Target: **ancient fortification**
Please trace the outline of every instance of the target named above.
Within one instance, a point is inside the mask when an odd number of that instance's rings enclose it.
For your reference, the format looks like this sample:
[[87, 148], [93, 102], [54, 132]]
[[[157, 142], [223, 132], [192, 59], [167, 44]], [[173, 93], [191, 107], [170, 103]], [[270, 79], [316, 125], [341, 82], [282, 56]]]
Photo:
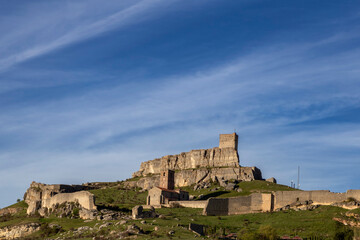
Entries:
[[360, 190], [349, 190], [344, 193], [334, 193], [327, 190], [321, 190], [319, 191], [277, 191], [270, 193], [254, 193], [247, 196], [243, 196], [227, 198], [211, 198], [207, 200], [203, 212], [204, 215], [229, 215], [277, 211], [286, 210], [291, 208], [295, 209], [304, 210], [311, 209], [320, 205], [332, 205], [350, 209], [360, 208], [357, 202], [360, 202]]
[[140, 170], [134, 173], [133, 172], [133, 177], [142, 177], [139, 181], [127, 183], [132, 187], [136, 186], [148, 190], [160, 184], [159, 179], [160, 172], [166, 170], [171, 170], [175, 171], [174, 182], [175, 187], [180, 187], [189, 186], [193, 184], [197, 184], [204, 181], [217, 181], [221, 179], [226, 180], [234, 179], [240, 181], [262, 180], [261, 171], [255, 167], [242, 167], [239, 163], [239, 156], [237, 151], [238, 137], [236, 133], [231, 134], [220, 134], [219, 147], [215, 147], [210, 149], [193, 150], [175, 155], [170, 155], [141, 163]]
[[32, 182], [30, 186], [27, 190], [24, 196], [24, 200], [28, 205], [27, 214], [31, 215], [32, 214], [38, 213], [42, 216], [44, 216], [48, 213], [49, 209], [52, 209], [59, 205], [72, 202], [78, 204], [85, 211], [93, 211], [97, 209], [95, 205], [94, 199], [94, 195], [87, 191], [85, 186], [79, 185], [61, 185], [63, 184], [50, 185], [34, 182]]
[[[141, 163], [140, 170], [133, 174], [133, 179], [123, 182], [124, 186], [128, 188], [137, 187], [148, 190], [147, 207], [160, 207], [164, 205], [170, 206], [174, 205], [186, 207], [203, 208], [204, 215], [224, 215], [278, 211], [291, 208], [304, 209], [311, 209], [319, 205], [333, 205], [348, 208], [359, 208], [360, 190], [350, 190], [345, 193], [333, 193], [329, 191], [279, 191], [268, 193], [258, 192], [245, 196], [226, 198], [212, 198], [200, 201], [190, 201], [188, 192], [176, 188], [193, 185], [195, 190], [212, 182], [217, 182], [227, 190], [234, 190], [235, 182], [259, 180], [263, 180], [260, 169], [253, 167], [243, 167], [239, 165], [238, 144], [238, 138], [237, 133], [231, 134], [220, 134], [219, 146], [209, 149], [193, 150], [175, 155], [170, 155]], [[27, 214], [34, 214], [38, 213], [42, 216], [49, 215], [50, 211], [61, 205], [73, 203], [80, 209], [80, 217], [86, 219], [93, 219], [97, 215], [94, 195], [87, 191], [91, 185], [49, 185], [33, 182], [24, 195], [24, 199], [28, 205]], [[138, 205], [136, 217], [141, 213], [142, 209]], [[269, 178], [269, 182], [276, 183], [275, 178]], [[152, 210], [150, 216], [155, 214]]]

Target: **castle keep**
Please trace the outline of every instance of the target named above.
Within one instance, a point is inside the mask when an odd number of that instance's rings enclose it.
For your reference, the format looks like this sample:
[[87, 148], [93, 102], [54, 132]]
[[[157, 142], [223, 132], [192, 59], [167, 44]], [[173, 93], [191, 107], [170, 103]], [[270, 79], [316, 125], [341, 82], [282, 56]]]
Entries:
[[240, 181], [262, 180], [262, 176], [261, 171], [255, 167], [244, 167], [239, 165], [238, 146], [238, 136], [235, 132], [231, 134], [220, 134], [219, 139], [219, 146], [214, 148], [206, 149], [193, 150], [174, 155], [169, 155], [159, 158], [141, 163], [139, 171], [133, 173], [133, 177], [142, 177], [139, 181], [130, 183], [128, 183], [129, 187], [135, 186], [148, 190], [156, 186], [160, 186], [160, 180], [159, 176], [161, 171], [166, 170], [171, 170], [175, 171], [174, 178], [174, 187], [181, 187], [208, 181], [216, 181], [220, 179], [227, 180], [234, 179]]
[[232, 148], [236, 150], [238, 150], [238, 136], [235, 132], [231, 134], [220, 134], [219, 141], [219, 148]]

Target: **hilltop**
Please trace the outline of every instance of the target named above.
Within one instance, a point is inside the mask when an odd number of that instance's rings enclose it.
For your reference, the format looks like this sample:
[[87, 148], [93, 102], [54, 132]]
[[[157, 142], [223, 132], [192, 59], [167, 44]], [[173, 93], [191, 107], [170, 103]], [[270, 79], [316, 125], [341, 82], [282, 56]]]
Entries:
[[196, 238], [209, 239], [277, 239], [283, 236], [285, 240], [296, 236], [306, 239], [349, 239], [360, 234], [357, 227], [360, 227], [359, 190], [350, 190], [345, 193], [332, 193], [328, 191], [303, 191], [276, 183], [276, 178], [263, 180], [260, 169], [253, 167], [244, 167], [240, 165], [237, 149], [237, 134], [220, 134], [219, 147], [197, 150], [163, 157], [141, 163], [140, 170], [133, 174], [132, 178], [115, 182], [95, 182], [79, 185], [47, 184], [32, 182], [24, 196], [24, 200], [0, 210], [0, 239], [130, 239], [134, 238], [139, 239], [192, 239]]

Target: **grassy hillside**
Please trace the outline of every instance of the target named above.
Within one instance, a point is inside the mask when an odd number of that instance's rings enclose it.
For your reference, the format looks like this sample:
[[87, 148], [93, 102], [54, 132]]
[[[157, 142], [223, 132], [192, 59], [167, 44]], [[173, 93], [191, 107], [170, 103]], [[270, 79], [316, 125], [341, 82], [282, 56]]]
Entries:
[[[102, 221], [98, 220], [86, 221], [79, 219], [59, 218], [52, 216], [48, 218], [44, 218], [37, 216], [28, 217], [25, 210], [27, 206], [25, 202], [20, 202], [10, 207], [20, 207], [24, 210], [12, 216], [0, 216], [0, 227], [18, 225], [24, 223], [34, 222], [42, 224], [41, 231], [25, 239], [37, 239], [49, 237], [53, 239], [59, 237], [63, 239], [119, 239], [118, 233], [125, 231], [132, 223], [138, 226], [146, 233], [137, 235], [137, 239], [200, 239], [187, 229], [189, 223], [205, 224], [208, 237], [201, 237], [209, 239], [218, 239], [222, 236], [232, 233], [236, 233], [239, 239], [271, 239], [272, 235], [281, 236], [286, 235], [293, 236], [297, 235], [304, 238], [317, 237], [317, 239], [342, 239], [335, 237], [347, 232], [348, 228], [334, 221], [334, 217], [344, 217], [347, 210], [337, 207], [323, 206], [311, 211], [296, 211], [292, 210], [280, 212], [251, 214], [227, 216], [201, 216], [202, 209], [178, 208], [168, 208], [156, 209], [157, 214], [162, 214], [162, 218], [146, 219], [145, 223], [140, 220], [129, 220], [124, 224], [116, 224], [120, 221]], [[96, 204], [100, 208], [110, 208], [130, 214], [130, 209], [135, 205], [144, 204], [147, 194], [139, 189], [127, 190], [123, 188], [121, 183], [106, 183], [99, 189], [91, 190], [96, 196]], [[228, 191], [216, 184], [208, 188], [194, 191], [192, 186], [183, 188], [196, 196], [202, 194], [205, 198], [212, 197], [229, 197], [249, 194], [253, 192], [268, 192], [282, 190], [295, 190], [286, 186], [262, 181], [240, 182], [238, 186], [243, 192]], [[62, 231], [53, 231], [49, 227], [52, 223], [61, 226]], [[84, 231], [76, 231], [79, 227], [90, 227]], [[110, 223], [110, 226], [98, 228], [105, 223]], [[360, 209], [350, 211], [359, 214]], [[219, 189], [214, 191], [215, 187]]]
[[[293, 191], [298, 189], [291, 188], [287, 186], [259, 180], [247, 182], [241, 182], [236, 185], [243, 191], [239, 192], [234, 190], [230, 191], [225, 190], [225, 188], [220, 186], [219, 183], [212, 183], [210, 187], [205, 189], [194, 190], [194, 185], [186, 187], [182, 187], [181, 189], [189, 192], [190, 195], [198, 196], [203, 195], [202, 199], [207, 199], [211, 197], [227, 198], [228, 197], [243, 196], [248, 195], [254, 192], [261, 192], [268, 193], [274, 191]], [[213, 190], [217, 188], [219, 190]]]
[[137, 189], [131, 190], [127, 190], [120, 187], [110, 187], [105, 189], [99, 189], [91, 190], [89, 191], [95, 195], [95, 203], [97, 206], [106, 207], [117, 208], [125, 210], [125, 209], [129, 210], [136, 205], [141, 205], [146, 203], [147, 191], [142, 192]]

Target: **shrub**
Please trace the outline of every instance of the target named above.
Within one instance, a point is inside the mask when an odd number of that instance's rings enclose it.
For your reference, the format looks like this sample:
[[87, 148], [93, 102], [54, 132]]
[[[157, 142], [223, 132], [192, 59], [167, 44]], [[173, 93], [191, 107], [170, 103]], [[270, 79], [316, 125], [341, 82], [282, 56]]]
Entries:
[[114, 199], [111, 197], [109, 197], [106, 199], [107, 203], [111, 203], [110, 204], [114, 203]]
[[61, 229], [60, 228], [52, 227], [49, 226], [48, 223], [42, 223], [40, 227], [40, 231], [42, 232], [42, 236], [45, 237], [46, 237], [57, 234]]
[[268, 225], [264, 225], [260, 226], [260, 227], [258, 231], [258, 233], [262, 235], [263, 238], [261, 239], [272, 240], [276, 240], [278, 238], [276, 229]]
[[72, 213], [74, 217], [78, 218], [79, 216], [79, 210], [81, 209], [77, 208], [74, 208]]
[[354, 231], [348, 227], [345, 226], [338, 222], [336, 222], [335, 233], [334, 240], [352, 240], [354, 236]]

